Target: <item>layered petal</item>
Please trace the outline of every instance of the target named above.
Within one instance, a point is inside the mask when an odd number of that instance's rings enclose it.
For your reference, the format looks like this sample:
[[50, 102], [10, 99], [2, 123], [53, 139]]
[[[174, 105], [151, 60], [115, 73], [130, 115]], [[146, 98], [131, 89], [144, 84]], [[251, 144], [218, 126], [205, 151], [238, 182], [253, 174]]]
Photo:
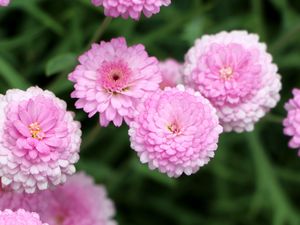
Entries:
[[195, 44], [186, 54], [184, 66], [184, 80], [186, 85], [193, 88], [198, 91], [211, 101], [217, 110], [221, 125], [223, 125], [225, 131], [233, 131], [240, 132], [253, 130], [254, 124], [276, 105], [280, 98], [279, 92], [281, 88], [280, 75], [277, 74], [277, 66], [273, 64], [271, 55], [266, 52], [266, 45], [259, 42], [259, 37], [254, 34], [249, 34], [245, 31], [234, 31], [230, 32], [222, 32], [215, 35], [205, 35], [200, 39], [196, 40]]
[[167, 88], [160, 90], [149, 96], [140, 104], [133, 122], [130, 123], [130, 128], [129, 133], [131, 142], [131, 146], [138, 154], [142, 163], [148, 163], [150, 169], [154, 169], [158, 168], [160, 172], [165, 173], [171, 177], [179, 177], [184, 173], [187, 175], [197, 172], [199, 168], [208, 163], [213, 156], [217, 146], [219, 135], [222, 131], [222, 127], [219, 124], [215, 109], [211, 105], [208, 100], [201, 96], [199, 92], [195, 92], [191, 89], [186, 89], [180, 85], [176, 88]]
[[[1, 118], [0, 125], [0, 155], [8, 160], [0, 163], [0, 170], [3, 189], [12, 189], [19, 192], [25, 191], [31, 193], [39, 189], [44, 189], [65, 182], [67, 176], [74, 173], [74, 164], [79, 158], [79, 152], [81, 140], [81, 135], [80, 124], [74, 120], [74, 115], [66, 110], [66, 103], [55, 97], [53, 93], [41, 89], [37, 87], [31, 87], [27, 91], [23, 91], [15, 89], [7, 91], [6, 96], [0, 96], [0, 114]], [[66, 163], [64, 167], [59, 164], [62, 159]], [[58, 169], [61, 172], [57, 173]]]

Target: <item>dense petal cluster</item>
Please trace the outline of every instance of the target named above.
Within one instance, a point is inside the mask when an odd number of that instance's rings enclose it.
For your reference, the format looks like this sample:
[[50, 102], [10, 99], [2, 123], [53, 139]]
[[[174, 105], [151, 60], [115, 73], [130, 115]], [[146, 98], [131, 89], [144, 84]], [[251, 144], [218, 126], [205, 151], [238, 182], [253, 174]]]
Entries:
[[73, 113], [66, 111], [66, 103], [60, 99], [56, 98], [54, 94], [48, 91], [44, 91], [37, 87], [32, 87], [25, 91], [14, 89], [7, 91], [6, 95], [0, 97], [0, 173], [2, 186], [17, 191], [24, 191], [30, 193], [35, 192], [36, 189], [43, 190], [52, 185], [57, 185], [65, 182], [67, 176], [73, 174], [75, 171], [74, 163], [78, 162], [79, 154], [78, 156], [81, 140], [81, 135], [80, 124], [73, 119]]
[[214, 152], [217, 148], [218, 136], [222, 132], [222, 128], [219, 124], [216, 111], [207, 99], [201, 96], [199, 92], [195, 92], [191, 89], [186, 89], [180, 85], [176, 88], [167, 88], [158, 91], [145, 99], [138, 109], [134, 120], [130, 125], [129, 133], [131, 142], [131, 146], [138, 154], [142, 163], [148, 163], [151, 170], [158, 168], [162, 173], [166, 173], [171, 177], [178, 177], [184, 173], [190, 175], [198, 171], [200, 167], [208, 163], [210, 158], [214, 156]]
[[167, 59], [166, 61], [160, 62], [159, 66], [160, 66], [161, 73], [162, 77], [162, 81], [160, 84], [161, 89], [163, 89], [166, 87], [175, 87], [179, 84], [182, 83], [182, 75], [181, 71], [182, 67], [182, 64], [173, 59]]
[[280, 76], [277, 73], [277, 66], [273, 64], [271, 55], [266, 52], [266, 45], [259, 42], [258, 36], [254, 34], [249, 34], [245, 31], [234, 31], [230, 32], [224, 32], [214, 35], [206, 35], [196, 41], [195, 46], [190, 49], [185, 58], [184, 73], [184, 79], [186, 84], [195, 89], [208, 98], [217, 109], [220, 122], [223, 126], [225, 131], [229, 131], [233, 130], [237, 132], [248, 131], [253, 130], [254, 124], [272, 108], [276, 105], [280, 98], [279, 92], [281, 88]]
[[0, 211], [0, 225], [47, 225], [46, 223], [42, 223], [40, 220], [39, 215], [35, 213], [29, 213], [22, 209], [17, 210], [19, 211], [14, 212], [8, 209], [7, 209], [3, 211]]
[[0, 0], [0, 7], [3, 6], [8, 6], [10, 2], [10, 0]]
[[5, 209], [18, 210], [16, 209], [23, 208], [29, 211], [33, 211], [38, 212], [42, 220], [52, 225], [114, 225], [117, 223], [112, 219], [115, 213], [114, 206], [112, 202], [107, 196], [106, 190], [103, 186], [95, 185], [92, 179], [83, 173], [79, 173], [71, 177], [65, 184], [54, 189], [40, 192], [33, 194], [5, 192], [0, 192], [0, 210]]
[[103, 6], [104, 8], [104, 12], [106, 16], [117, 17], [121, 16], [126, 19], [129, 17], [134, 18], [132, 19], [138, 20], [143, 12], [146, 17], [150, 17], [154, 14], [155, 14], [159, 13], [160, 9], [160, 7], [165, 6], [169, 6], [167, 5], [171, 4], [171, 0], [113, 0], [115, 1], [109, 0], [92, 0], [92, 3], [96, 6]]
[[293, 92], [293, 98], [288, 101], [285, 105], [285, 108], [287, 112], [287, 116], [283, 121], [284, 130], [284, 134], [285, 134], [292, 137], [290, 141], [289, 142], [289, 147], [291, 148], [298, 149], [298, 155], [300, 156], [300, 105], [300, 89], [294, 89]]
[[158, 60], [154, 57], [149, 57], [143, 45], [139, 44], [131, 47], [128, 47], [124, 38], [111, 39], [111, 42], [102, 42], [99, 44], [93, 44], [91, 49], [82, 55], [79, 59], [80, 63], [73, 72], [69, 75], [69, 79], [75, 83], [73, 92], [71, 96], [78, 99], [76, 102], [76, 108], [82, 108], [91, 117], [97, 113], [100, 113], [100, 124], [105, 127], [112, 121], [116, 126], [120, 126], [125, 118], [126, 123], [131, 120], [136, 107], [139, 102], [141, 97], [158, 89], [161, 81], [161, 76], [158, 64]]

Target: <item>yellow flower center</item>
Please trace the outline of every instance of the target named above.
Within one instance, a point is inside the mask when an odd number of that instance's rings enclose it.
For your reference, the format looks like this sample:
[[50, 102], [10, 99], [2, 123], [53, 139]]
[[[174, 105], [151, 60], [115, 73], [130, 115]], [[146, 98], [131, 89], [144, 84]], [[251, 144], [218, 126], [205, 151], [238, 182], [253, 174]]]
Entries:
[[232, 77], [233, 73], [233, 69], [229, 66], [230, 67], [225, 67], [219, 70], [221, 71], [219, 71], [221, 78], [222, 78], [226, 80], [230, 80]]
[[38, 140], [42, 140], [44, 137], [44, 135], [41, 128], [40, 129], [40, 125], [36, 122], [29, 125], [29, 130], [32, 137], [33, 138]]
[[179, 127], [176, 123], [172, 123], [174, 124], [171, 124], [167, 126], [168, 130], [174, 134], [179, 134], [180, 132], [180, 128]]

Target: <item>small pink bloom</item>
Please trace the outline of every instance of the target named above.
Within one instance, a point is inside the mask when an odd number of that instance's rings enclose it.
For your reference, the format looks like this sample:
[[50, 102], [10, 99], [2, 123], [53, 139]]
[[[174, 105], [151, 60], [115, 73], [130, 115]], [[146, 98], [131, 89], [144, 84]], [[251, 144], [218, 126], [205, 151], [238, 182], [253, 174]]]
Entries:
[[47, 225], [46, 223], [42, 223], [40, 220], [39, 215], [35, 213], [29, 213], [22, 209], [17, 210], [19, 211], [14, 212], [8, 209], [7, 209], [3, 211], [0, 211], [0, 225]]
[[83, 173], [79, 173], [69, 178], [65, 184], [52, 189], [32, 194], [7, 192], [0, 192], [0, 210], [8, 208], [8, 209], [15, 210], [21, 208], [39, 213], [42, 220], [52, 225], [116, 225], [116, 223], [113, 219], [115, 212], [114, 203], [109, 199], [108, 199], [106, 190], [104, 186], [95, 185], [92, 179]]
[[0, 7], [3, 6], [8, 6], [10, 2], [10, 0], [0, 0]]
[[285, 105], [285, 108], [287, 112], [287, 116], [283, 121], [284, 130], [284, 134], [291, 136], [291, 140], [289, 142], [289, 147], [291, 148], [298, 149], [298, 155], [300, 156], [300, 105], [300, 89], [294, 89], [293, 92], [293, 98], [288, 101]]
[[103, 6], [104, 8], [104, 12], [106, 16], [117, 17], [121, 16], [126, 19], [129, 17], [134, 18], [132, 19], [138, 20], [143, 12], [146, 17], [150, 17], [154, 14], [155, 14], [159, 13], [160, 9], [160, 7], [165, 6], [169, 6], [167, 5], [171, 4], [171, 0], [125, 0], [127, 1], [121, 0], [91, 0], [93, 5], [98, 6]]
[[166, 87], [175, 87], [179, 84], [182, 83], [182, 73], [181, 75], [182, 64], [178, 63], [176, 60], [172, 59], [167, 59], [166, 61], [160, 62], [159, 66], [160, 66], [161, 73], [162, 77], [162, 81], [160, 84], [161, 89], [163, 89]]
[[214, 156], [214, 152], [217, 148], [217, 144], [219, 136], [223, 128], [219, 125], [216, 111], [212, 106], [208, 100], [201, 96], [199, 92], [195, 92], [191, 89], [186, 90], [180, 85], [176, 88], [165, 88], [163, 91], [159, 90], [144, 100], [139, 107], [133, 122], [130, 125], [129, 133], [131, 142], [131, 146], [138, 154], [142, 163], [148, 163], [151, 170], [158, 168], [160, 172], [166, 173], [171, 177], [180, 177], [183, 173], [190, 175], [198, 171], [200, 167], [208, 163], [210, 159]]
[[100, 113], [100, 124], [105, 127], [112, 121], [117, 126], [121, 126], [124, 118], [126, 122], [131, 120], [135, 109], [141, 98], [145, 95], [157, 90], [161, 81], [161, 76], [158, 65], [158, 60], [154, 57], [149, 57], [143, 45], [137, 45], [128, 47], [124, 38], [111, 39], [111, 42], [102, 42], [99, 44], [93, 44], [91, 49], [82, 55], [79, 59], [80, 63], [73, 72], [69, 75], [69, 79], [74, 83], [74, 90], [71, 96], [78, 99], [76, 103], [76, 108], [82, 108], [91, 117], [97, 113]]
[[212, 102], [211, 103], [216, 107], [222, 126], [223, 125], [225, 131], [229, 131], [233, 130], [237, 132], [248, 131], [253, 130], [254, 124], [272, 108], [276, 105], [280, 98], [279, 92], [281, 88], [280, 77], [277, 73], [277, 66], [273, 64], [271, 55], [266, 52], [266, 45], [259, 42], [258, 36], [254, 34], [249, 34], [244, 31], [234, 31], [230, 32], [224, 32], [214, 35], [206, 35], [196, 41], [195, 46], [190, 49], [186, 56], [184, 68], [184, 73], [185, 83], [189, 86], [197, 90]]
[[25, 91], [14, 89], [7, 92], [5, 96], [0, 96], [0, 114], [1, 118], [0, 125], [0, 169], [2, 185], [5, 189], [7, 187], [17, 191], [35, 192], [37, 188], [41, 190], [48, 188], [49, 185], [57, 185], [65, 181], [67, 175], [72, 175], [75, 171], [74, 163], [79, 159], [78, 151], [79, 152], [81, 137], [80, 124], [73, 120], [74, 115], [70, 112], [66, 112], [66, 103], [54, 96], [54, 94], [48, 91], [44, 91], [37, 87], [33, 87]]

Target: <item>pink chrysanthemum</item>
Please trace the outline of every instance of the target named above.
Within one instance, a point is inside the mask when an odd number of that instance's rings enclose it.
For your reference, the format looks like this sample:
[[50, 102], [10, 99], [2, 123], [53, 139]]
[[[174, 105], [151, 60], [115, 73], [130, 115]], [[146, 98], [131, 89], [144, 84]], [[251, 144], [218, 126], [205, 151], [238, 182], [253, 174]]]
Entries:
[[199, 92], [195, 92], [191, 89], [186, 90], [181, 84], [176, 88], [167, 88], [158, 91], [144, 100], [139, 107], [134, 120], [130, 125], [129, 133], [131, 142], [131, 146], [138, 154], [142, 163], [148, 163], [151, 170], [158, 168], [162, 173], [166, 173], [171, 177], [180, 177], [183, 173], [190, 175], [198, 171], [200, 167], [208, 163], [210, 158], [214, 156], [214, 152], [217, 148], [217, 144], [219, 135], [222, 131], [222, 127], [219, 125], [216, 111], [211, 105], [208, 100], [201, 96]]
[[0, 225], [47, 225], [46, 223], [42, 223], [40, 220], [39, 215], [35, 213], [29, 213], [22, 209], [17, 210], [19, 211], [14, 212], [8, 209], [4, 210], [6, 211], [0, 211]]
[[293, 98], [288, 101], [285, 105], [285, 108], [287, 112], [287, 116], [283, 121], [284, 130], [284, 134], [285, 134], [292, 137], [290, 141], [289, 142], [289, 147], [291, 148], [298, 149], [298, 155], [300, 156], [300, 105], [300, 89], [293, 89]]
[[117, 17], [121, 16], [126, 19], [129, 17], [134, 18], [132, 19], [138, 20], [143, 12], [146, 17], [150, 17], [154, 14], [155, 14], [159, 13], [160, 9], [160, 7], [165, 6], [169, 6], [167, 5], [171, 4], [171, 0], [113, 0], [115, 1], [109, 0], [92, 0], [92, 4], [96, 6], [102, 6], [104, 7], [104, 11], [106, 16]]
[[10, 2], [10, 0], [0, 0], [0, 7], [3, 6], [8, 6]]
[[160, 84], [161, 89], [163, 89], [166, 87], [175, 87], [179, 84], [182, 83], [182, 76], [181, 72], [182, 64], [178, 63], [176, 60], [172, 59], [167, 59], [166, 61], [160, 62], [159, 66], [160, 66], [161, 73], [162, 77], [162, 81]]
[[141, 98], [146, 94], [156, 91], [159, 87], [161, 80], [161, 76], [157, 59], [153, 57], [149, 57], [143, 45], [139, 44], [128, 48], [124, 38], [111, 39], [111, 42], [102, 42], [99, 44], [93, 44], [91, 49], [79, 58], [80, 63], [73, 72], [69, 75], [69, 79], [76, 84], [74, 86], [75, 89], [71, 96], [78, 99], [76, 103], [76, 108], [82, 108], [91, 117], [97, 113], [100, 113], [100, 125], [107, 126], [111, 120], [116, 126], [120, 126], [124, 118], [126, 122], [131, 120], [134, 111]]
[[34, 211], [40, 214], [42, 220], [52, 225], [114, 225], [117, 223], [112, 219], [115, 213], [114, 205], [110, 199], [108, 199], [106, 191], [104, 187], [99, 185], [95, 185], [92, 179], [83, 173], [79, 173], [71, 177], [64, 185], [51, 190], [40, 192], [34, 194], [18, 193], [4, 192], [0, 193], [0, 210], [8, 208], [12, 210], [15, 210], [19, 208], [24, 208], [25, 210]]
[[66, 176], [74, 173], [75, 169], [74, 165], [79, 159], [79, 151], [81, 140], [81, 135], [80, 124], [73, 119], [74, 115], [70, 112], [66, 112], [66, 103], [60, 99], [56, 98], [54, 94], [48, 91], [44, 91], [37, 87], [32, 87], [25, 91], [14, 89], [7, 91], [6, 96], [0, 96], [0, 174], [3, 187], [19, 191], [24, 191], [30, 193], [35, 192], [37, 189], [42, 190], [47, 189], [49, 185], [57, 185], [65, 182]]
[[237, 132], [248, 131], [253, 130], [254, 124], [276, 105], [280, 98], [279, 92], [281, 88], [280, 76], [277, 73], [277, 66], [273, 64], [271, 55], [266, 52], [266, 45], [259, 42], [259, 37], [254, 34], [249, 34], [245, 31], [234, 31], [230, 32], [224, 32], [214, 35], [206, 35], [196, 41], [194, 47], [190, 49], [186, 56], [186, 61], [184, 67], [184, 74], [185, 82], [191, 87], [201, 92], [204, 96], [208, 98], [217, 109], [220, 122], [223, 126], [225, 131], [229, 131], [233, 130]]

